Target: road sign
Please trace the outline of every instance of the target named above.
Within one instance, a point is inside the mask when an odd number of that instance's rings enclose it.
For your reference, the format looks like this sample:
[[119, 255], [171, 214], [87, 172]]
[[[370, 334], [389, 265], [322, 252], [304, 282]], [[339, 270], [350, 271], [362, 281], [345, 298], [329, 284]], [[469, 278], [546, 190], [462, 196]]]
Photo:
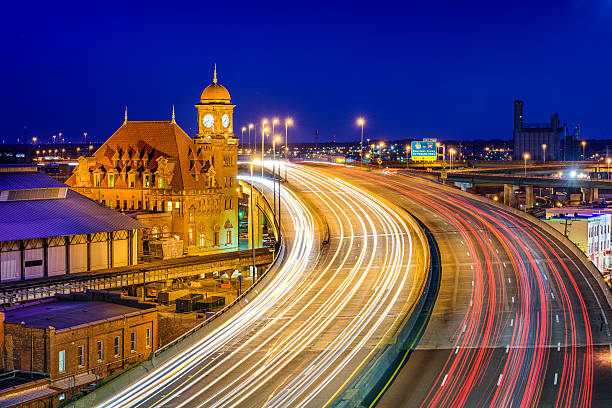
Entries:
[[412, 161], [437, 161], [437, 149], [436, 142], [422, 141], [423, 142], [417, 141], [411, 143], [411, 157]]
[[378, 158], [377, 161], [380, 166], [382, 163], [382, 162], [381, 158]]
[[442, 171], [441, 174], [441, 178], [443, 179], [447, 179], [447, 173], [446, 171]]

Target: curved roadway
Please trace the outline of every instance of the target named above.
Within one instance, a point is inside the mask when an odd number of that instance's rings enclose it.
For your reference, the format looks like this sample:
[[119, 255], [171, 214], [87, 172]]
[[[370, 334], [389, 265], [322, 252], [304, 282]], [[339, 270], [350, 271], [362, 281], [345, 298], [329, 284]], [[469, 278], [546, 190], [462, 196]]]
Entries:
[[[273, 279], [251, 303], [241, 305], [242, 309], [227, 322], [98, 406], [103, 407], [303, 407], [321, 407], [327, 405], [382, 345], [386, 335], [395, 329], [401, 317], [417, 299], [424, 272], [425, 248], [402, 213], [355, 187], [313, 169], [300, 166], [290, 170], [291, 187], [300, 191], [299, 196], [283, 187], [283, 230], [287, 239], [287, 257]], [[327, 219], [331, 238], [325, 246], [320, 241], [317, 219]]]
[[374, 193], [381, 194], [398, 205], [408, 209], [431, 229], [440, 247], [442, 258], [442, 279], [440, 291], [432, 317], [422, 339], [393, 383], [377, 403], [379, 407], [529, 407], [535, 406], [568, 407], [612, 406], [612, 367], [609, 323], [612, 316], [605, 295], [593, 276], [570, 251], [554, 238], [523, 218], [451, 188], [405, 174], [386, 175], [379, 171], [365, 172], [353, 167], [328, 167], [327, 172]]

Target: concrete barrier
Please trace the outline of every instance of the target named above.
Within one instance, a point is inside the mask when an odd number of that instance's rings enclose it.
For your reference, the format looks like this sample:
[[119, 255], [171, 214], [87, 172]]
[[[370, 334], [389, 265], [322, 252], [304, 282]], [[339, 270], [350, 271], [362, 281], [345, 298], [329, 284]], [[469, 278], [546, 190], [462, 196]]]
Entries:
[[[425, 225], [410, 215], [411, 224], [426, 247], [425, 270], [424, 278], [421, 283], [418, 301], [412, 304], [404, 315], [404, 319], [400, 324], [395, 333], [390, 336], [388, 343], [378, 352], [361, 372], [348, 386], [337, 399], [334, 405], [337, 408], [356, 408], [367, 407], [376, 402], [393, 379], [413, 348], [415, 347], [423, 332], [433, 307], [439, 286], [440, 263], [439, 258], [439, 251], [432, 234]], [[432, 288], [435, 293], [432, 298]]]

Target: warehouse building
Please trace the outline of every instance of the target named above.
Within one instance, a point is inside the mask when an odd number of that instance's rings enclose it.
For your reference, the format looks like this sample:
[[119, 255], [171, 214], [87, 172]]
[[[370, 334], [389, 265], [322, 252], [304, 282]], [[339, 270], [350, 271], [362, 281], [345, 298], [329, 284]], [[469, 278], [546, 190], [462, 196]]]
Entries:
[[129, 217], [116, 212], [71, 190], [64, 184], [48, 176], [38, 173], [36, 166], [2, 166], [0, 170], [0, 252], [0, 283], [97, 270], [120, 266], [135, 265], [137, 261], [137, 242], [138, 230], [147, 226]]

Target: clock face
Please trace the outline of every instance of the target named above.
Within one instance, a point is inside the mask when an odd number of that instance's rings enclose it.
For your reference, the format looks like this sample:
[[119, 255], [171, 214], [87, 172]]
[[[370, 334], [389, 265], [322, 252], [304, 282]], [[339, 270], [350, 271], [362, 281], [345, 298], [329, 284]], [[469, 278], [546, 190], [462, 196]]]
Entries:
[[214, 118], [212, 114], [205, 114], [203, 118], [203, 124], [206, 128], [210, 128], [213, 126], [214, 122]]
[[222, 117], [222, 123], [223, 127], [227, 128], [229, 125], [230, 119], [229, 121], [229, 116], [226, 114], [225, 113]]

